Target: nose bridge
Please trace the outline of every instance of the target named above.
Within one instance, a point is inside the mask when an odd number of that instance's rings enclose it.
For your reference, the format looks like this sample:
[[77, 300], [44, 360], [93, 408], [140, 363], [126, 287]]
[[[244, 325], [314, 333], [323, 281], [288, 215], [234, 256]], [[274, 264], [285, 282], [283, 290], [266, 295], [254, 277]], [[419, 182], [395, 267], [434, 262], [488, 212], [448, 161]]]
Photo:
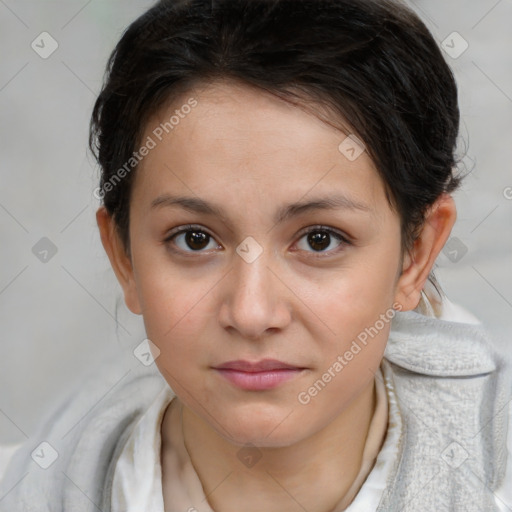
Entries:
[[269, 328], [283, 327], [287, 321], [286, 306], [281, 302], [283, 298], [275, 277], [268, 267], [272, 267], [271, 252], [258, 245], [260, 249], [255, 245], [255, 240], [246, 240], [239, 245], [234, 260], [234, 266], [224, 307], [228, 314], [224, 318], [224, 322], [237, 329], [243, 337], [254, 338], [259, 337]]
[[[239, 307], [246, 307], [248, 303], [253, 305], [253, 310], [256, 308], [262, 309], [270, 307], [272, 282], [270, 282], [271, 273], [267, 267], [270, 263], [267, 254], [268, 251], [264, 251], [254, 259], [245, 259], [243, 255], [235, 258], [233, 297]], [[243, 251], [244, 247], [241, 243], [236, 252]], [[249, 247], [248, 255], [254, 250]]]

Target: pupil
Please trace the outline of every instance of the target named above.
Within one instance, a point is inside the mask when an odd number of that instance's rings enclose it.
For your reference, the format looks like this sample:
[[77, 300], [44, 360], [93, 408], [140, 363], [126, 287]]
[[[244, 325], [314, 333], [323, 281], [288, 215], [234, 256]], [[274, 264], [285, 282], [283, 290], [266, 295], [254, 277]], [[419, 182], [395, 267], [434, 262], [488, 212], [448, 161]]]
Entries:
[[207, 239], [208, 235], [204, 232], [188, 231], [186, 234], [186, 242], [190, 248], [195, 249], [201, 249], [207, 246]]
[[329, 246], [330, 239], [330, 235], [326, 232], [322, 232], [316, 231], [318, 232], [311, 233], [308, 238], [308, 241], [311, 247], [314, 249], [322, 250]]

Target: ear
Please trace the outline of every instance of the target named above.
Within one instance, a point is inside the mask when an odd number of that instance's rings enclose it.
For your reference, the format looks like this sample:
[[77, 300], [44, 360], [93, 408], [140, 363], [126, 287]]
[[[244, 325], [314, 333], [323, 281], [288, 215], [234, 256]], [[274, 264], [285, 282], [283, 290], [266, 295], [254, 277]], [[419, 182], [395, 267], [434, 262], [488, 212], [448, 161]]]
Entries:
[[455, 202], [449, 194], [442, 194], [427, 212], [422, 229], [411, 250], [404, 257], [401, 275], [398, 280], [395, 295], [395, 301], [401, 304], [403, 311], [411, 310], [417, 307], [421, 297], [421, 292], [438, 255], [447, 241], [457, 216]]
[[119, 236], [114, 222], [103, 205], [96, 211], [96, 217], [97, 223], [100, 233], [102, 244], [109, 258], [111, 265], [118, 280], [123, 290], [126, 304], [130, 311], [136, 314], [141, 314], [141, 308], [139, 302], [131, 259], [127, 255], [121, 240]]

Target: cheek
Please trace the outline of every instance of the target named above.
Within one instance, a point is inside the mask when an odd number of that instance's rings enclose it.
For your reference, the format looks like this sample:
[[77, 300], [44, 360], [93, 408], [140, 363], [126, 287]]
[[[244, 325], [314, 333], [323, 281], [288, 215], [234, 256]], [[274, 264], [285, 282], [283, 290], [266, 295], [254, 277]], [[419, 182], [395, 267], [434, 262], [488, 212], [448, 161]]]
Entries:
[[381, 314], [388, 312], [392, 315], [392, 306], [394, 297], [395, 277], [395, 260], [390, 257], [388, 262], [384, 257], [379, 261], [379, 255], [361, 254], [361, 256], [352, 260], [342, 268], [333, 272], [326, 272], [322, 275], [317, 272], [311, 279], [294, 279], [293, 291], [305, 306], [304, 310], [310, 319], [310, 327], [316, 331], [316, 335], [326, 340], [332, 339], [335, 343], [345, 343], [367, 327], [371, 326], [379, 319]]
[[374, 379], [382, 359], [388, 338], [394, 311], [388, 308], [369, 308], [362, 308], [337, 310], [337, 320], [334, 326], [338, 335], [324, 342], [322, 349], [322, 361], [314, 375], [304, 383], [294, 399], [299, 405], [298, 417], [313, 432], [319, 424], [327, 424], [345, 409]]
[[205, 267], [200, 269], [191, 266], [187, 267], [174, 264], [166, 251], [164, 247], [151, 247], [151, 242], [148, 243], [149, 248], [139, 247], [134, 256], [135, 277], [137, 284], [137, 289], [144, 319], [148, 324], [148, 329], [160, 337], [173, 335], [173, 331], [188, 328], [193, 316], [197, 321], [198, 311], [205, 307], [210, 293], [214, 291], [217, 278], [211, 270]]
[[175, 392], [180, 396], [197, 395], [200, 387], [202, 373], [207, 365], [208, 343], [207, 333], [212, 331], [207, 325], [209, 312], [204, 309], [206, 302], [189, 290], [189, 293], [166, 293], [160, 292], [155, 298], [154, 305], [144, 313], [144, 320], [147, 336], [159, 349], [159, 354], [155, 361], [160, 372]]
[[[314, 401], [326, 405], [331, 398], [339, 403], [337, 397], [349, 400], [351, 394], [362, 388], [371, 379], [378, 368], [384, 352], [395, 312], [393, 308], [394, 288], [394, 264], [385, 260], [380, 260], [361, 257], [358, 262], [345, 268], [334, 276], [330, 274], [322, 281], [315, 283], [314, 293], [304, 281], [301, 289], [297, 289], [297, 295], [303, 294], [305, 303], [310, 311], [309, 335], [315, 342], [314, 351], [319, 354], [316, 378], [320, 377], [319, 388], [325, 385], [326, 391], [322, 391], [323, 397]], [[312, 389], [312, 395], [316, 393], [317, 389]]]
[[163, 357], [168, 353], [192, 351], [197, 344], [192, 341], [197, 339], [200, 332], [206, 329], [206, 324], [212, 315], [211, 302], [215, 289], [216, 279], [212, 276], [200, 276], [196, 274], [195, 278], [183, 272], [178, 272], [168, 265], [164, 267], [149, 263], [137, 276], [139, 297], [142, 307], [142, 313], [147, 335], [159, 348]]
[[160, 350], [169, 351], [177, 349], [191, 349], [198, 344], [193, 342], [199, 338], [200, 333], [206, 330], [206, 324], [212, 313], [208, 308], [208, 301], [202, 289], [193, 289], [189, 287], [186, 292], [177, 291], [174, 286], [171, 290], [152, 288], [145, 296], [144, 303], [146, 308], [143, 312], [143, 316], [147, 334], [159, 346]]

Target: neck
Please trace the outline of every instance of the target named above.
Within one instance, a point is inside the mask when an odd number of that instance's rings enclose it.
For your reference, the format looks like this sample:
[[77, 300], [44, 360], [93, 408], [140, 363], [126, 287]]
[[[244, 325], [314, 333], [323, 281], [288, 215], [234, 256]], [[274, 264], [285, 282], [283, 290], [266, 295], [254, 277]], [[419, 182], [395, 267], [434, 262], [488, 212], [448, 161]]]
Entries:
[[181, 403], [174, 421], [182, 423], [184, 443], [211, 507], [215, 512], [254, 511], [286, 511], [330, 512], [337, 506], [345, 508], [352, 500], [358, 489], [350, 489], [360, 470], [365, 443], [376, 403], [374, 380], [336, 417], [320, 431], [291, 445], [276, 447], [244, 447], [229, 442], [193, 411]]

